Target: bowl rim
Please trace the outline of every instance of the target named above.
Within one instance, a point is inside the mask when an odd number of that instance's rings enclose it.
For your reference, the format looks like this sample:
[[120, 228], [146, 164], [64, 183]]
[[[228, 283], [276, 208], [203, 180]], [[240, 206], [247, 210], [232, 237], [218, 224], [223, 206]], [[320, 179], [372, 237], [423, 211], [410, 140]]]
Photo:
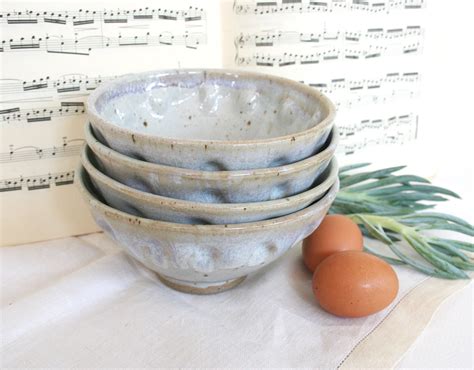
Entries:
[[85, 132], [85, 140], [93, 152], [100, 158], [105, 157], [116, 161], [129, 167], [137, 168], [146, 172], [156, 172], [179, 176], [185, 178], [200, 179], [210, 181], [220, 181], [227, 179], [246, 177], [258, 178], [281, 174], [289, 175], [293, 173], [301, 171], [316, 164], [319, 164], [333, 157], [337, 146], [339, 142], [339, 134], [335, 125], [333, 127], [326, 142], [323, 146], [327, 146], [324, 149], [309, 157], [302, 160], [281, 166], [246, 170], [212, 171], [208, 171], [170, 166], [146, 161], [130, 157], [111, 148], [100, 142], [95, 136], [93, 132], [91, 123], [86, 123], [84, 130]]
[[[208, 145], [225, 148], [230, 145], [235, 146], [271, 145], [289, 141], [295, 141], [296, 138], [314, 135], [326, 129], [333, 124], [336, 113], [336, 108], [330, 99], [320, 91], [314, 88], [294, 80], [270, 74], [258, 72], [224, 68], [220, 69], [216, 68], [211, 69], [203, 68], [184, 68], [182, 69], [168, 69], [156, 70], [124, 75], [103, 83], [90, 94], [87, 99], [85, 104], [87, 114], [91, 117], [95, 125], [105, 128], [109, 131], [114, 130], [122, 134], [131, 137], [132, 134], [135, 140], [151, 141], [167, 145], [199, 146]], [[269, 138], [245, 140], [231, 140], [166, 138], [122, 127], [113, 123], [106, 119], [97, 111], [95, 103], [101, 95], [120, 84], [129, 83], [142, 79], [180, 74], [184, 75], [203, 74], [205, 79], [210, 75], [214, 75], [228, 78], [234, 76], [234, 78], [242, 77], [263, 80], [270, 80], [285, 85], [294, 90], [298, 90], [319, 101], [322, 106], [324, 106], [328, 113], [322, 120], [305, 130], [286, 135]]]
[[249, 214], [256, 212], [263, 212], [281, 208], [287, 205], [311, 199], [317, 196], [323, 196], [328, 189], [334, 184], [338, 175], [338, 164], [337, 160], [334, 156], [328, 165], [326, 178], [322, 182], [306, 191], [287, 197], [267, 201], [238, 203], [209, 203], [192, 201], [173, 198], [136, 189], [120, 182], [108, 176], [99, 170], [90, 160], [90, 156], [93, 155], [92, 150], [85, 144], [81, 152], [81, 162], [87, 173], [91, 179], [104, 183], [119, 192], [124, 193], [136, 200], [141, 198], [142, 201], [147, 201], [154, 205], [158, 203], [161, 205], [166, 205], [174, 209], [187, 209], [191, 208], [200, 209], [207, 212], [219, 213], [228, 212], [245, 212]]
[[322, 197], [310, 205], [299, 211], [283, 216], [260, 221], [234, 224], [216, 224], [210, 225], [188, 224], [183, 224], [150, 219], [132, 215], [109, 206], [98, 199], [87, 187], [84, 181], [87, 173], [83, 166], [80, 164], [77, 169], [75, 178], [79, 189], [89, 204], [91, 208], [96, 208], [107, 217], [111, 217], [117, 219], [146, 228], [191, 232], [197, 234], [211, 236], [210, 233], [217, 235], [223, 235], [236, 232], [246, 232], [271, 228], [297, 221], [310, 217], [318, 210], [330, 205], [335, 198], [339, 189], [339, 179], [337, 178], [335, 183], [330, 188]]

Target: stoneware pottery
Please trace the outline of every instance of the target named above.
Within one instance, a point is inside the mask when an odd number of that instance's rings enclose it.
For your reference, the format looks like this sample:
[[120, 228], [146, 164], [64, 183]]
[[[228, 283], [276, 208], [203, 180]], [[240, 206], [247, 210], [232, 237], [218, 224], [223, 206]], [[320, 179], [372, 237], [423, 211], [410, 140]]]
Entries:
[[233, 287], [243, 280], [245, 276], [260, 269], [275, 260], [291, 247], [315, 230], [328, 210], [336, 195], [339, 185], [337, 181], [321, 199], [306, 208], [290, 215], [259, 222], [225, 225], [191, 225], [159, 221], [142, 218], [117, 210], [100, 201], [86, 172], [81, 166], [77, 172], [77, 182], [81, 191], [90, 207], [93, 216], [100, 227], [128, 253], [153, 271], [157, 272], [163, 281], [172, 288], [191, 293], [214, 293]]
[[90, 94], [87, 103], [87, 112], [98, 139], [116, 151], [137, 159], [177, 167], [204, 170], [238, 170], [275, 167], [299, 161], [315, 154], [324, 143], [333, 125], [335, 108], [328, 98], [318, 91], [301, 83], [279, 77], [252, 72], [221, 70], [167, 70], [128, 75], [106, 82]]
[[94, 165], [94, 160], [89, 148], [85, 145], [81, 157], [81, 161], [91, 180], [98, 194], [102, 196], [108, 205], [119, 210], [141, 217], [164, 221], [189, 224], [228, 224], [258, 221], [290, 214], [303, 209], [323, 196], [334, 183], [338, 175], [338, 168], [335, 158], [308, 191], [286, 198], [264, 202], [240, 203], [201, 203], [175, 199], [152, 194], [135, 189], [122, 184], [101, 173]]
[[284, 166], [263, 169], [232, 171], [205, 171], [186, 169], [156, 164], [134, 159], [119, 153], [101, 143], [94, 136], [90, 125], [86, 125], [85, 138], [93, 153], [99, 170], [110, 177], [126, 185], [139, 190], [172, 198], [187, 200], [196, 202], [217, 203], [240, 203], [265, 201], [287, 197], [307, 190], [328, 165], [335, 151], [338, 140], [338, 135], [335, 127], [322, 150], [316, 154], [304, 160]]

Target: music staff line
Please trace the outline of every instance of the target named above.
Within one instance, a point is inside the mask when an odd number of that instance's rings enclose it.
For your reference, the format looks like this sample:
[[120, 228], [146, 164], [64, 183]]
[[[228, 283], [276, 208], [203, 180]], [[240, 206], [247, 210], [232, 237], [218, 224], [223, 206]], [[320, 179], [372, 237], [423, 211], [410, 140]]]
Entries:
[[26, 121], [27, 123], [46, 122], [51, 121], [53, 117], [65, 117], [85, 114], [85, 109], [84, 102], [61, 102], [61, 106], [37, 108], [25, 109], [21, 109], [20, 107], [16, 107], [0, 110], [1, 123], [7, 123], [7, 124], [13, 121], [17, 122], [22, 121]]
[[[0, 81], [0, 95], [16, 94], [20, 94], [28, 92], [42, 92], [62, 94], [82, 92], [86, 93], [95, 89], [101, 83], [115, 78], [117, 76], [96, 76], [94, 77], [82, 74], [70, 74], [56, 79], [52, 79], [48, 76], [26, 81], [22, 80], [4, 79]], [[311, 82], [302, 80], [301, 82], [320, 89], [327, 89], [330, 91], [338, 89], [343, 89], [358, 90], [364, 88], [373, 88], [385, 83], [407, 83], [419, 81], [419, 72], [390, 72], [381, 77], [366, 79], [358, 79], [334, 78], [327, 82]]]
[[345, 144], [343, 140], [337, 149], [337, 153], [342, 153], [345, 155], [351, 155], [362, 149], [372, 146], [377, 145], [392, 145], [396, 144], [401, 145], [416, 138], [408, 131], [404, 133], [400, 132], [395, 135], [384, 135], [380, 133], [378, 137], [370, 138], [365, 138], [359, 141], [351, 143], [346, 143]]
[[419, 26], [408, 26], [405, 28], [395, 28], [389, 29], [377, 28], [373, 28], [362, 31], [325, 31], [313, 33], [307, 32], [285, 31], [263, 32], [252, 34], [241, 34], [235, 38], [234, 43], [237, 48], [253, 47], [260, 48], [277, 46], [281, 45], [308, 44], [306, 45], [315, 44], [320, 45], [326, 43], [342, 42], [352, 44], [367, 41], [372, 42], [376, 41], [380, 42], [395, 41], [412, 37], [422, 37], [425, 31]]
[[30, 191], [34, 190], [49, 189], [53, 185], [57, 187], [60, 186], [70, 185], [74, 183], [74, 178], [75, 172], [73, 170], [65, 172], [59, 172], [33, 176], [22, 176], [1, 180], [0, 181], [0, 193], [4, 192], [19, 191], [23, 189]]
[[[379, 77], [354, 79], [341, 77], [319, 82], [301, 80], [300, 82], [318, 89], [323, 93], [334, 94], [335, 105], [346, 105], [351, 106], [358, 103], [369, 102], [377, 103], [399, 98], [409, 98], [417, 95], [418, 89], [417, 84], [420, 78], [418, 72], [391, 72]], [[90, 77], [86, 75], [79, 75], [71, 74], [54, 80], [48, 76], [28, 81], [0, 80], [0, 94], [46, 94], [52, 92], [66, 95], [61, 98], [70, 98], [70, 94], [76, 94], [82, 92], [85, 96], [100, 83], [115, 78], [111, 76], [104, 76]], [[80, 115], [85, 111], [83, 101], [62, 101], [59, 106], [52, 106], [23, 109], [19, 106], [13, 106], [0, 110], [1, 123], [6, 124], [24, 122], [28, 123], [51, 122], [54, 117], [62, 117]], [[338, 99], [339, 93], [348, 94], [346, 99]], [[21, 105], [21, 99], [17, 100]]]
[[395, 128], [399, 126], [411, 125], [414, 121], [414, 113], [406, 113], [408, 114], [394, 115], [387, 118], [383, 118], [363, 119], [354, 124], [350, 125], [344, 125], [344, 122], [338, 126], [339, 135], [343, 138], [355, 135], [357, 131], [368, 130], [379, 130], [381, 129], [385, 132], [391, 129]]
[[29, 38], [22, 37], [17, 39], [2, 40], [0, 50], [0, 52], [43, 52], [59, 54], [81, 55], [86, 56], [90, 55], [91, 51], [95, 49], [105, 49], [109, 48], [157, 46], [172, 46], [177, 45], [184, 46], [189, 49], [196, 49], [201, 45], [206, 43], [206, 36], [202, 33], [187, 33], [176, 35], [169, 32], [164, 32], [157, 35], [152, 35], [149, 31], [145, 35], [127, 36], [120, 35], [112, 37], [97, 35], [78, 38], [77, 33], [74, 38], [64, 38], [62, 35], [58, 36], [49, 36], [39, 37], [33, 36]]
[[394, 11], [413, 10], [421, 9], [425, 7], [425, 0], [377, 0], [373, 1], [359, 0], [267, 0], [253, 1], [253, 2], [234, 0], [233, 10], [235, 14], [241, 15], [246, 14], [259, 15], [263, 15], [279, 13], [327, 13], [344, 11], [349, 12], [380, 13], [390, 13]]
[[84, 142], [84, 139], [79, 139], [67, 140], [67, 138], [63, 138], [63, 144], [59, 146], [55, 146], [43, 148], [39, 148], [34, 146], [28, 146], [17, 148], [10, 144], [10, 151], [6, 152], [0, 153], [0, 163], [7, 163], [28, 161], [37, 160], [76, 156], [79, 154]]
[[152, 8], [146, 7], [142, 8], [129, 10], [113, 10], [107, 11], [80, 9], [76, 11], [57, 11], [53, 12], [28, 10], [22, 11], [0, 12], [0, 24], [16, 25], [17, 24], [39, 24], [41, 23], [50, 24], [80, 26], [88, 25], [93, 25], [97, 23], [110, 24], [124, 24], [133, 23], [139, 21], [183, 21], [187, 23], [205, 20], [205, 11], [201, 8], [189, 7], [189, 9], [178, 10], [159, 8]]
[[19, 94], [33, 92], [43, 92], [61, 94], [84, 92], [92, 91], [101, 83], [114, 77], [104, 77], [100, 76], [94, 77], [88, 77], [87, 75], [79, 74], [70, 74], [56, 79], [52, 79], [48, 76], [26, 81], [22, 80], [6, 79], [0, 79], [0, 95]]
[[404, 45], [384, 46], [352, 48], [332, 48], [328, 50], [309, 53], [292, 53], [272, 54], [254, 53], [249, 56], [243, 56], [237, 51], [235, 57], [235, 64], [242, 66], [285, 67], [295, 65], [302, 65], [317, 64], [333, 60], [358, 60], [376, 58], [386, 56], [401, 55], [416, 54], [421, 51], [421, 46], [419, 42], [414, 44]]

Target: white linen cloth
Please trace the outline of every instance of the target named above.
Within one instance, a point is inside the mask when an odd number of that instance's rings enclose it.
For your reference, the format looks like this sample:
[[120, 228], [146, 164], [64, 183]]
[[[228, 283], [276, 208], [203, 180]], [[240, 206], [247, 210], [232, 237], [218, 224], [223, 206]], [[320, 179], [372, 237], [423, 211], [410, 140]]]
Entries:
[[[0, 249], [1, 367], [8, 367], [226, 367], [306, 367], [333, 368], [338, 367], [393, 366], [425, 327], [434, 311], [445, 297], [464, 286], [468, 282], [450, 282], [429, 278], [408, 268], [396, 267], [400, 282], [400, 290], [396, 302], [381, 312], [365, 318], [349, 319], [334, 317], [319, 308], [312, 295], [310, 273], [306, 271], [301, 261], [300, 247], [296, 246], [274, 264], [251, 276], [234, 289], [216, 295], [200, 296], [181, 293], [164, 286], [154, 274], [130, 258], [102, 233]], [[464, 196], [464, 201], [452, 201], [440, 208], [472, 221], [472, 179], [463, 172], [446, 166], [445, 176], [437, 176], [437, 184], [453, 188]]]
[[[389, 312], [390, 308], [368, 318], [344, 319], [335, 317], [321, 310], [316, 304], [311, 291], [311, 275], [302, 265], [299, 246], [292, 249], [286, 256], [262, 271], [249, 277], [237, 288], [219, 294], [204, 296], [190, 295], [174, 291], [160, 283], [154, 274], [121, 252], [103, 233], [2, 249], [2, 339], [3, 367], [181, 367], [186, 366], [209, 367], [336, 367], [348, 354], [357, 342], [364, 338]], [[400, 288], [399, 299], [424, 279], [423, 275], [408, 269], [399, 274]]]

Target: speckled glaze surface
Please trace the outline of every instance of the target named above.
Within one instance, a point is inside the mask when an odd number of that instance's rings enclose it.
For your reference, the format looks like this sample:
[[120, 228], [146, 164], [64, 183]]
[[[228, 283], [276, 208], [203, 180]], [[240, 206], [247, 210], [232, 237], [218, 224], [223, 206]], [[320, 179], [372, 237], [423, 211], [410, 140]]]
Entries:
[[224, 70], [166, 70], [124, 76], [103, 84], [90, 95], [87, 102], [87, 113], [98, 138], [109, 147], [128, 156], [156, 163], [177, 167], [213, 171], [253, 169], [279, 166], [299, 161], [316, 153], [325, 141], [332, 127], [335, 114], [335, 107], [322, 93], [301, 83], [279, 77], [252, 72]]
[[94, 161], [89, 148], [85, 146], [81, 155], [81, 161], [97, 191], [104, 199], [107, 204], [119, 210], [138, 216], [151, 219], [172, 222], [190, 224], [229, 224], [259, 221], [286, 215], [300, 210], [308, 206], [323, 196], [334, 183], [338, 175], [338, 168], [335, 158], [308, 191], [286, 198], [266, 202], [236, 203], [223, 204], [219, 203], [201, 203], [175, 199], [152, 194], [135, 189], [122, 184], [101, 173], [94, 165]]
[[93, 153], [99, 170], [110, 177], [130, 187], [147, 192], [173, 198], [197, 202], [216, 203], [235, 203], [258, 202], [284, 198], [307, 190], [328, 165], [335, 151], [338, 140], [336, 128], [328, 139], [323, 150], [315, 155], [302, 161], [279, 167], [251, 170], [229, 171], [204, 171], [178, 168], [151, 163], [131, 158], [117, 152], [104, 145], [94, 137], [90, 125], [86, 125], [85, 138]]
[[92, 214], [99, 226], [129, 254], [157, 273], [173, 288], [192, 293], [212, 293], [231, 287], [239, 282], [247, 275], [274, 261], [291, 247], [315, 230], [327, 212], [338, 191], [339, 183], [335, 183], [323, 198], [304, 209], [291, 215], [258, 222], [229, 225], [190, 225], [151, 220], [134, 216], [117, 210], [108, 206], [98, 199], [82, 165], [77, 172], [76, 181], [91, 210]]

